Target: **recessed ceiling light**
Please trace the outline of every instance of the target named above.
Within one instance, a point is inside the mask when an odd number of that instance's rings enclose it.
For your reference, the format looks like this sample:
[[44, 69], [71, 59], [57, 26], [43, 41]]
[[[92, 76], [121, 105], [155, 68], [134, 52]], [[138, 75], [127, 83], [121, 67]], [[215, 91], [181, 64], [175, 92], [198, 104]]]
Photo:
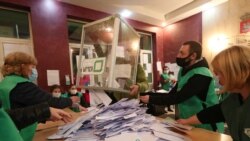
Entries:
[[161, 26], [164, 27], [168, 24], [166, 22], [162, 22]]
[[128, 17], [132, 15], [132, 12], [126, 9], [124, 10], [120, 13], [122, 17]]

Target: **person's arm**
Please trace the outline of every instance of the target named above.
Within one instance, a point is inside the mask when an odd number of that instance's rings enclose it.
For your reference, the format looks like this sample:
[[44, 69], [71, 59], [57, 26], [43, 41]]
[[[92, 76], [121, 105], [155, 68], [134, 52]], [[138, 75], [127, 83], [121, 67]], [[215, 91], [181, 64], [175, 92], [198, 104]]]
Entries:
[[47, 103], [44, 103], [40, 104], [23, 108], [20, 108], [6, 111], [9, 115], [15, 124], [16, 126], [19, 130], [23, 128], [36, 122], [45, 122], [50, 116], [50, 112], [49, 105]]
[[44, 123], [47, 120], [55, 121], [59, 120], [63, 120], [66, 123], [71, 121], [72, 116], [64, 111], [63, 110], [50, 107], [49, 106], [47, 103], [43, 103], [23, 108], [13, 109], [6, 111], [9, 115], [19, 130], [23, 128], [36, 122], [40, 122]]
[[144, 91], [148, 90], [149, 87], [146, 75], [145, 76], [145, 72], [140, 64], [138, 64], [137, 67], [137, 72], [136, 83], [139, 87], [139, 92], [146, 92]]
[[225, 122], [225, 118], [222, 111], [221, 107], [221, 103], [220, 103], [218, 104], [217, 104], [213, 106], [207, 108], [201, 111], [197, 114], [197, 117], [201, 123], [212, 123], [221, 122]]
[[161, 85], [165, 83], [164, 80], [163, 76], [161, 74], [160, 77], [160, 81]]
[[[186, 100], [195, 95], [196, 95], [203, 100], [207, 99], [206, 98], [207, 93], [204, 92], [204, 90], [207, 91], [210, 83], [212, 79], [209, 77], [201, 75], [195, 75], [191, 78], [190, 78], [186, 84], [187, 85], [184, 85], [182, 89], [174, 94], [172, 92], [169, 94], [162, 95], [158, 95], [154, 96], [153, 94], [149, 96], [149, 103], [153, 104], [162, 105], [171, 105], [180, 103]], [[172, 91], [177, 90], [177, 85], [176, 88]]]
[[131, 86], [130, 87], [130, 97], [131, 95], [134, 99], [135, 98], [137, 97], [139, 92], [145, 92], [149, 87], [147, 79], [144, 71], [141, 65], [139, 63], [137, 66], [137, 73], [136, 80], [136, 84], [134, 84]]
[[30, 82], [25, 82], [23, 83], [18, 83], [14, 89], [10, 92], [10, 99], [12, 108], [16, 108], [29, 106], [45, 102], [48, 102], [50, 107], [60, 108], [60, 109], [68, 107], [72, 105], [72, 100], [69, 98], [59, 98], [51, 97], [53, 96], [49, 93], [41, 89], [37, 86], [34, 84]]
[[217, 104], [213, 106], [212, 106], [201, 111], [196, 115], [193, 116], [187, 119], [181, 119], [177, 120], [178, 123], [183, 124], [206, 124], [210, 123], [225, 122], [225, 118], [221, 109], [221, 104]]

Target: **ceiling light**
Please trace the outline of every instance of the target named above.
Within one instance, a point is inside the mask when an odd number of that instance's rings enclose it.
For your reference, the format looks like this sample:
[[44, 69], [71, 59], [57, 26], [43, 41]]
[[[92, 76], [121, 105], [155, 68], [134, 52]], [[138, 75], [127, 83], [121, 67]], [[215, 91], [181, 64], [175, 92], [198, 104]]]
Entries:
[[128, 10], [124, 10], [119, 14], [123, 17], [130, 17], [132, 14], [132, 12]]
[[107, 27], [105, 30], [108, 32], [111, 32], [112, 30], [112, 28], [111, 27]]
[[166, 22], [162, 22], [161, 26], [164, 27], [168, 24]]

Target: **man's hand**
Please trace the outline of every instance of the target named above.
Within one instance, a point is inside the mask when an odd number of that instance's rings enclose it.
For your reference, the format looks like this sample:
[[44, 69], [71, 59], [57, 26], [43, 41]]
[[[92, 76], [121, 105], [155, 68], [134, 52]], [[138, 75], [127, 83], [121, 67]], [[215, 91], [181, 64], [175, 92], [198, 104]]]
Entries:
[[134, 85], [130, 86], [130, 95], [134, 96], [138, 94], [139, 90], [139, 86], [137, 85]]
[[50, 111], [51, 115], [49, 119], [49, 120], [54, 121], [62, 120], [63, 121], [66, 123], [70, 122], [72, 118], [72, 116], [68, 113], [60, 109], [58, 109], [50, 107]]
[[145, 95], [147, 96], [140, 96], [140, 99], [142, 102], [147, 104], [149, 101], [149, 95]]

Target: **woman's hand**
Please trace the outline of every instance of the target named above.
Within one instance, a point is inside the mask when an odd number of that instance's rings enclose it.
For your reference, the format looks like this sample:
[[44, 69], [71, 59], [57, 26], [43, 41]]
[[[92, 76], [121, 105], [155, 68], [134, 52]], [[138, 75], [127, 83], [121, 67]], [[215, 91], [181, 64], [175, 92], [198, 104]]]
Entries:
[[49, 120], [54, 121], [62, 120], [63, 121], [66, 123], [70, 122], [72, 119], [72, 115], [71, 115], [68, 113], [60, 109], [58, 109], [50, 107], [50, 112], [51, 114]]
[[80, 111], [82, 111], [87, 112], [88, 110], [88, 109], [80, 105], [78, 106], [80, 107], [78, 107]]
[[177, 123], [187, 125], [185, 124], [193, 125], [198, 124], [202, 124], [199, 120], [196, 115], [194, 115], [186, 119], [179, 119], [178, 118]]
[[177, 122], [177, 123], [185, 125], [189, 123], [188, 122], [187, 119], [179, 119], [175, 121]]

